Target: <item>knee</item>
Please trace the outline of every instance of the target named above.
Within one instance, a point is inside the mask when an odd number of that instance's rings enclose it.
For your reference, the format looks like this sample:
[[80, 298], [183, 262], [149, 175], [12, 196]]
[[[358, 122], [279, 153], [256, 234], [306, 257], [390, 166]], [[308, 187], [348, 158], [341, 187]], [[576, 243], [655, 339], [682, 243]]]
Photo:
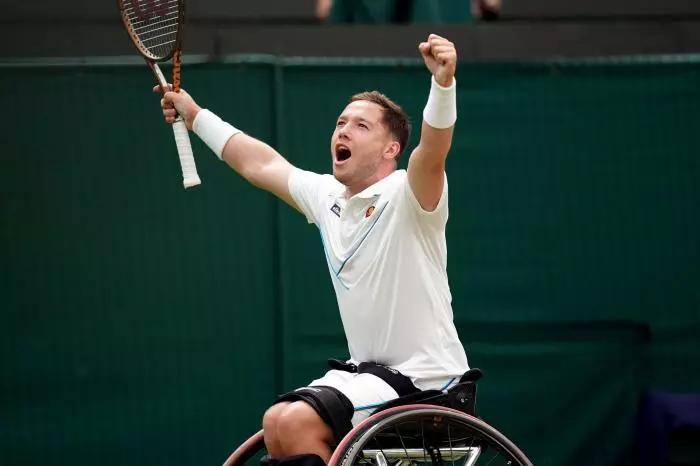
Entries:
[[301, 401], [296, 401], [286, 406], [284, 410], [280, 412], [276, 419], [276, 433], [279, 438], [291, 439], [301, 436], [311, 436], [328, 443], [331, 440], [332, 434], [329, 428], [315, 410], [308, 403]]
[[287, 402], [279, 403], [272, 406], [267, 410], [263, 416], [262, 425], [265, 437], [269, 438], [272, 437], [276, 437], [277, 426], [280, 416], [291, 403]]

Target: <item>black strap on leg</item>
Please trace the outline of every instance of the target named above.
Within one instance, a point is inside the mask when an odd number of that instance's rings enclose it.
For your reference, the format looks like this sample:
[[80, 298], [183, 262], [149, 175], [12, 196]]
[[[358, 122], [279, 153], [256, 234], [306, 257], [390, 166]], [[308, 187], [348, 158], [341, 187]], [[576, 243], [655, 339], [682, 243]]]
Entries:
[[270, 455], [264, 455], [260, 460], [260, 466], [278, 466], [279, 464], [279, 460], [271, 457]]
[[420, 390], [414, 386], [410, 378], [402, 374], [397, 370], [385, 365], [374, 363], [368, 363], [364, 362], [359, 364], [358, 369], [358, 373], [369, 373], [381, 379], [394, 389], [399, 396], [403, 396], [419, 392]]
[[327, 359], [328, 366], [332, 369], [339, 370], [352, 373], [357, 373], [357, 365], [337, 359]]
[[420, 392], [420, 390], [414, 386], [410, 378], [402, 374], [398, 370], [382, 364], [371, 362], [363, 362], [358, 365], [336, 359], [329, 359], [328, 364], [331, 369], [335, 369], [352, 373], [369, 373], [381, 379], [394, 389], [399, 396], [403, 396]]
[[279, 459], [278, 466], [325, 466], [325, 463], [321, 457], [315, 454], [300, 454]]
[[333, 432], [336, 444], [340, 442], [342, 439], [352, 428], [351, 420], [354, 414], [354, 408], [351, 401], [341, 392], [333, 387], [325, 386], [314, 386], [301, 388], [283, 395], [279, 397], [276, 403], [283, 402], [303, 401], [310, 405], [330, 428]]

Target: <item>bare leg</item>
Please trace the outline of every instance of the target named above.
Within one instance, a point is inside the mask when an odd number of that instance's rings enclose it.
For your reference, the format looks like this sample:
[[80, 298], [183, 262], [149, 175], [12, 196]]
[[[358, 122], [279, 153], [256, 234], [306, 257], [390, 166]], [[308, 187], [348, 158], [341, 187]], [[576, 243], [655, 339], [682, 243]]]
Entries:
[[265, 412], [262, 423], [263, 427], [265, 445], [270, 457], [278, 459], [285, 456], [277, 434], [277, 425], [279, 417], [291, 403], [287, 402], [283, 402], [274, 405]]

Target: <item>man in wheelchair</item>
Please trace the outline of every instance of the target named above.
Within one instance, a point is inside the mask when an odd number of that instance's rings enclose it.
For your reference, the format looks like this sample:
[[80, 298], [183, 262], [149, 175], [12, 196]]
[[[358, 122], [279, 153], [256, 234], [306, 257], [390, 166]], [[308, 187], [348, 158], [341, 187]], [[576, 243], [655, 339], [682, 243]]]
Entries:
[[445, 161], [450, 147], [456, 118], [455, 71], [457, 56], [452, 42], [432, 34], [418, 48], [432, 76], [430, 93], [423, 117], [420, 142], [409, 158], [407, 171], [396, 170], [397, 161], [409, 138], [410, 125], [405, 111], [382, 94], [375, 92], [354, 95], [338, 118], [331, 142], [334, 177], [293, 169], [288, 179], [289, 193], [297, 208], [319, 227], [349, 346], [350, 361], [329, 360], [330, 371], [307, 386], [281, 396], [263, 417], [264, 440], [269, 455], [262, 461], [279, 466], [322, 466], [327, 463], [335, 446], [356, 425], [375, 411], [398, 403], [423, 400], [473, 411], [473, 392], [460, 402], [449, 398], [446, 391], [458, 384], [469, 365], [454, 326], [446, 269], [445, 227], [448, 215]]
[[411, 153], [407, 170], [397, 170], [397, 161], [409, 141], [410, 125], [407, 114], [387, 97], [376, 91], [354, 94], [337, 119], [330, 143], [333, 175], [322, 175], [295, 168], [270, 146], [247, 135], [200, 106], [186, 92], [164, 94], [162, 105], [166, 121], [172, 122], [177, 114], [224, 161], [251, 183], [270, 192], [298, 210], [319, 228], [349, 348], [350, 361], [331, 361], [330, 371], [307, 386], [282, 396], [263, 416], [264, 439], [270, 464], [321, 466], [328, 461], [335, 445], [356, 425], [386, 402], [426, 390], [448, 391], [468, 369], [467, 359], [455, 329], [446, 270], [447, 260], [445, 229], [448, 218], [448, 188], [444, 165], [451, 145], [456, 117], [456, 49], [448, 39], [432, 34], [417, 47], [431, 75], [429, 98], [424, 110], [419, 144]]

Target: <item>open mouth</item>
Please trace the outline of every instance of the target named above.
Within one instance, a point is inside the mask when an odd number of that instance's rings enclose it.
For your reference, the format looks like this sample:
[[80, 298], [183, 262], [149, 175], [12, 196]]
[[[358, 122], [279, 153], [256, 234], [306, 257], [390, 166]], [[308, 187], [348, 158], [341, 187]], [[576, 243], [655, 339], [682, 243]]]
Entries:
[[337, 162], [343, 162], [347, 160], [351, 157], [351, 150], [347, 147], [343, 145], [338, 145], [335, 149], [335, 157]]

